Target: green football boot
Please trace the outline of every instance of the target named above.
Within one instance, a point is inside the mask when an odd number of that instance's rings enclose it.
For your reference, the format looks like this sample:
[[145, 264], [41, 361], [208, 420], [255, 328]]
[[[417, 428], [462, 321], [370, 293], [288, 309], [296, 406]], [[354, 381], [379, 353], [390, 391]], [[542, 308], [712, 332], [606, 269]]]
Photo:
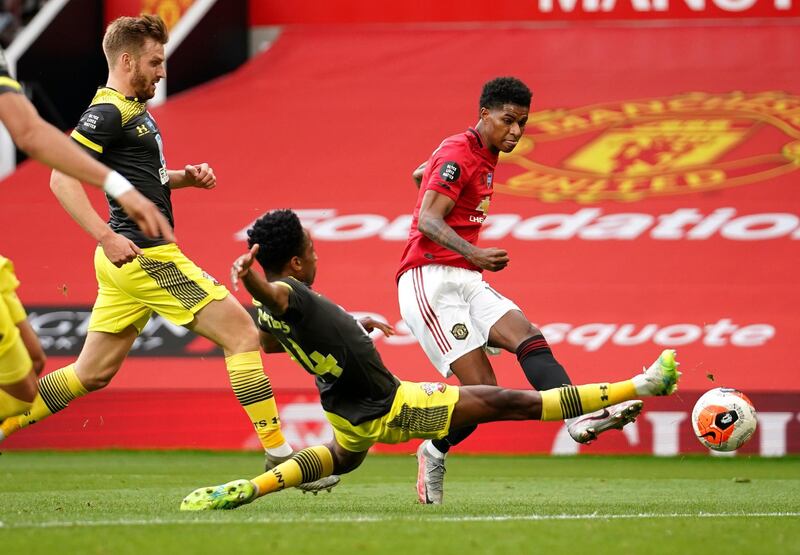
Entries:
[[256, 497], [256, 489], [252, 481], [240, 479], [218, 486], [200, 488], [194, 491], [184, 498], [180, 507], [180, 511], [225, 510], [229, 510], [252, 502]]

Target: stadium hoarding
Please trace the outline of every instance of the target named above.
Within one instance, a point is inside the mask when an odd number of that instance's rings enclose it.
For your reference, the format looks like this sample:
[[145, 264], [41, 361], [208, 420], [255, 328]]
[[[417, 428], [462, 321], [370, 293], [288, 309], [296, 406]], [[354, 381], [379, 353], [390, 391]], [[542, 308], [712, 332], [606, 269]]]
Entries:
[[[492, 202], [481, 245], [507, 248], [512, 262], [506, 270], [486, 276], [494, 288], [513, 299], [544, 332], [575, 382], [622, 380], [651, 362], [664, 347], [677, 347], [684, 373], [682, 391], [691, 396], [720, 384], [768, 394], [800, 391], [795, 339], [800, 336], [798, 272], [800, 228], [800, 166], [797, 154], [800, 76], [795, 70], [800, 41], [796, 26], [760, 23], [747, 28], [719, 24], [680, 29], [615, 27], [515, 29], [486, 38], [486, 29], [409, 29], [400, 30], [286, 29], [271, 49], [231, 75], [151, 110], [163, 131], [169, 165], [209, 159], [220, 180], [215, 191], [174, 191], [176, 230], [182, 250], [213, 276], [227, 277], [231, 261], [245, 250], [244, 229], [262, 213], [273, 208], [294, 207], [312, 232], [320, 261], [315, 288], [355, 313], [373, 313], [399, 329], [393, 338], [374, 337], [386, 365], [402, 378], [425, 382], [438, 377], [400, 320], [394, 278], [417, 193], [409, 174], [445, 137], [475, 124], [477, 95], [486, 77], [515, 73], [534, 88], [532, 119], [518, 150], [498, 164]], [[86, 312], [97, 292], [91, 260], [95, 244], [64, 214], [47, 190], [48, 171], [28, 163], [0, 186], [0, 252], [14, 260], [22, 285], [18, 291], [42, 329], [63, 327], [65, 333], [46, 331], [50, 370], [71, 363], [85, 331]], [[176, 395], [174, 412], [197, 410], [188, 391], [225, 392], [230, 385], [215, 346], [156, 319], [107, 392]], [[282, 354], [264, 358], [276, 392], [307, 390], [310, 378]], [[502, 386], [528, 387], [512, 354], [491, 358]], [[298, 123], [287, 106], [315, 106], [315, 123], [293, 136]], [[52, 421], [57, 423], [101, 392], [79, 401]], [[89, 192], [103, 214], [103, 197]], [[246, 293], [233, 293], [248, 306]]]
[[306, 0], [287, 3], [255, 1], [250, 3], [250, 26], [265, 26], [295, 24], [405, 23], [488, 22], [516, 22], [598, 21], [619, 20], [631, 21], [731, 19], [738, 18], [790, 18], [800, 16], [800, 5], [794, 0], [502, 0], [462, 3], [457, 0], [440, 0], [431, 3], [419, 2], [373, 2], [369, 0]]
[[[565, 344], [593, 352], [608, 346], [626, 347], [647, 344], [656, 347], [678, 347], [695, 342], [709, 348], [766, 346], [776, 333], [775, 326], [763, 323], [740, 324], [728, 318], [720, 318], [713, 322], [679, 323], [660, 324], [656, 323], [635, 323], [591, 322], [574, 324], [565, 322], [537, 323], [551, 345]], [[92, 307], [46, 306], [28, 307], [28, 320], [39, 337], [47, 356], [77, 356], [85, 339]], [[155, 313], [132, 347], [129, 357], [222, 357], [224, 352], [183, 327], [173, 324]], [[372, 332], [373, 340], [394, 347], [417, 347], [418, 343], [403, 321], [399, 320], [392, 324], [396, 332], [392, 337], [383, 337], [380, 332]], [[387, 317], [375, 312], [353, 312], [355, 318], [369, 316], [379, 321], [388, 322]]]
[[[2, 449], [94, 449], [117, 448], [156, 449], [233, 449], [260, 450], [262, 446], [230, 391], [121, 390], [117, 389], [98, 393], [77, 401], [57, 419], [45, 420], [5, 440]], [[569, 436], [563, 424], [550, 422], [508, 422], [484, 424], [458, 448], [461, 453], [551, 454], [556, 455], [593, 454], [646, 454], [669, 456], [709, 452], [694, 437], [690, 422], [691, 410], [700, 393], [681, 393], [674, 397], [648, 399], [640, 418], [622, 431], [609, 432], [596, 442], [587, 446], [577, 444]], [[749, 396], [758, 410], [758, 428], [751, 440], [735, 454], [709, 453], [715, 456], [780, 456], [800, 453], [800, 393], [750, 393]], [[314, 390], [276, 390], [284, 433], [295, 449], [330, 441], [332, 434]], [[373, 446], [375, 452], [412, 453], [413, 444]]]

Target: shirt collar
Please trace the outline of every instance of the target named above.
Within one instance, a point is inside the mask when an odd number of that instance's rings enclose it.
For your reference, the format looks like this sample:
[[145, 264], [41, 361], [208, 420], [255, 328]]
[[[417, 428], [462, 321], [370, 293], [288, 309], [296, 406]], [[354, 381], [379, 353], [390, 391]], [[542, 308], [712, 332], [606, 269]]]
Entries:
[[493, 163], [497, 163], [499, 155], [490, 151], [484, 144], [483, 140], [479, 133], [474, 128], [470, 127], [466, 132], [469, 141], [475, 150], [481, 154], [484, 158]]

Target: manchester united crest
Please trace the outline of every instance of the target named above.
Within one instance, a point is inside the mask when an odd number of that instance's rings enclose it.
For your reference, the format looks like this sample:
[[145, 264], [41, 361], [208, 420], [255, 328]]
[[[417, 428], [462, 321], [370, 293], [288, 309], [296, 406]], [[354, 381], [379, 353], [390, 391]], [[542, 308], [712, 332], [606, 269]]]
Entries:
[[690, 93], [670, 97], [635, 100], [569, 109], [546, 110], [532, 113], [524, 135], [514, 152], [501, 155], [495, 187], [501, 193], [533, 197], [546, 202], [573, 201], [583, 203], [603, 201], [635, 201], [654, 196], [689, 194], [749, 184], [797, 170], [800, 166], [800, 122], [796, 115], [800, 106], [800, 97], [781, 92], [733, 93], [724, 94]]
[[457, 323], [452, 327], [451, 332], [455, 339], [460, 340], [465, 340], [469, 333], [468, 329], [465, 324], [461, 323]]

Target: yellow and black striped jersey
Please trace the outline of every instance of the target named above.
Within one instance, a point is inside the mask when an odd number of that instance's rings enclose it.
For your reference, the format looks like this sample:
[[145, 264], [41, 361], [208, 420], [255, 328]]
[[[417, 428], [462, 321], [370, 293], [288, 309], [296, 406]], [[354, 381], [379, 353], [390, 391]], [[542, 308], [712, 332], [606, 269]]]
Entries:
[[288, 310], [280, 316], [274, 316], [267, 307], [258, 305], [258, 324], [260, 329], [273, 335], [290, 355], [308, 372], [316, 377], [316, 383], [324, 410], [335, 414], [355, 425], [383, 416], [390, 411], [400, 382], [384, 365], [371, 339], [357, 321], [340, 307], [294, 278], [285, 278], [274, 282], [291, 288]]
[[21, 85], [10, 76], [7, 62], [2, 48], [0, 48], [0, 94], [8, 92], [21, 92]]
[[[90, 154], [128, 179], [139, 191], [156, 205], [174, 227], [169, 181], [161, 134], [155, 121], [147, 110], [146, 104], [135, 98], [127, 97], [115, 90], [107, 87], [100, 87], [88, 108], [84, 113], [70, 136]], [[166, 241], [146, 237], [137, 226], [114, 200], [107, 196], [110, 212], [109, 226], [116, 232], [130, 239], [141, 248], [163, 245]]]

